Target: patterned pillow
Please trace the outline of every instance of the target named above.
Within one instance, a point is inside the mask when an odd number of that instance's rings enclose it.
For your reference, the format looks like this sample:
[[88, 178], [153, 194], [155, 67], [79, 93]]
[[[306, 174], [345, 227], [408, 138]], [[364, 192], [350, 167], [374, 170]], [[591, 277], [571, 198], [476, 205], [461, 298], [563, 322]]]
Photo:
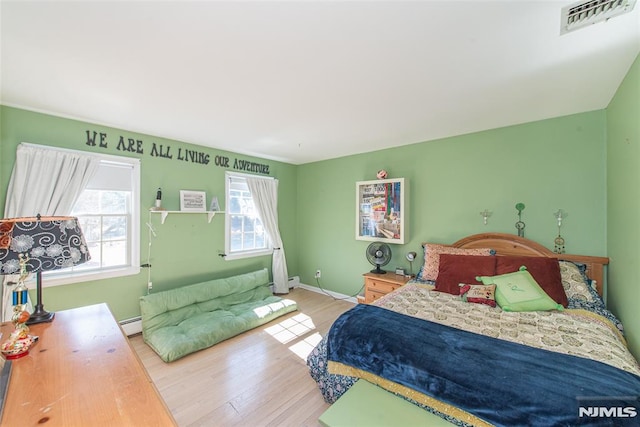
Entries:
[[488, 256], [492, 255], [496, 252], [493, 249], [487, 248], [467, 249], [457, 248], [439, 244], [423, 243], [425, 254], [424, 264], [421, 273], [420, 280], [437, 280], [439, 270], [440, 254], [465, 255]]
[[495, 284], [487, 285], [478, 285], [460, 284], [460, 295], [463, 301], [471, 303], [485, 304], [496, 308], [495, 294], [496, 286]]
[[584, 309], [598, 314], [606, 318], [613, 323], [620, 332], [624, 335], [624, 329], [620, 320], [611, 312], [606, 307], [602, 298], [590, 284], [591, 282], [586, 275], [586, 267], [584, 264], [561, 260], [559, 264], [563, 281], [563, 285], [569, 301], [568, 308], [573, 309]]
[[578, 265], [569, 261], [560, 261], [559, 264], [563, 287], [569, 300], [575, 300], [587, 302], [592, 302], [594, 299], [592, 290], [584, 273], [580, 269]]
[[580, 266], [570, 261], [560, 261], [560, 274], [562, 277], [562, 285], [569, 300], [575, 300], [587, 302], [592, 302], [594, 299], [594, 292], [597, 296], [597, 292], [593, 289], [589, 283], [589, 280], [584, 272], [580, 270]]

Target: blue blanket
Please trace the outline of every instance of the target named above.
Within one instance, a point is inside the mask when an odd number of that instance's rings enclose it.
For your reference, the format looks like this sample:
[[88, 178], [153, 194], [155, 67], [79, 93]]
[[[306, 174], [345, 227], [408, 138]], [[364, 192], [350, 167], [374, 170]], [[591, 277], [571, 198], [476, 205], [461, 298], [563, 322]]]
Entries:
[[[459, 408], [494, 425], [514, 426], [589, 425], [640, 425], [640, 377], [600, 362], [526, 346], [465, 331], [401, 314], [374, 306], [361, 304], [346, 312], [335, 321], [327, 337], [328, 360], [367, 372]], [[602, 405], [607, 406], [607, 410], [597, 410]]]

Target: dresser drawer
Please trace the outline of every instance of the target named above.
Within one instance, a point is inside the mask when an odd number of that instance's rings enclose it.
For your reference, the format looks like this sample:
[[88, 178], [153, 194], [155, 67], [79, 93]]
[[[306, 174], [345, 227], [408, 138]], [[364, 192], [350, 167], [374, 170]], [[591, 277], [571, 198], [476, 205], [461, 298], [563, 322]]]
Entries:
[[375, 279], [368, 278], [366, 282], [366, 289], [372, 292], [388, 293], [393, 291], [397, 289], [403, 285], [399, 284], [391, 283]]
[[410, 278], [401, 275], [389, 274], [375, 274], [371, 272], [364, 274], [365, 281], [364, 292], [364, 303], [370, 303], [391, 292], [403, 286]]
[[381, 297], [402, 287], [410, 278], [403, 276], [399, 276], [395, 274], [380, 274], [366, 273], [364, 276], [364, 303], [369, 304]]
[[368, 290], [366, 294], [365, 301], [365, 303], [369, 304], [386, 295], [386, 293], [378, 292], [370, 290]]

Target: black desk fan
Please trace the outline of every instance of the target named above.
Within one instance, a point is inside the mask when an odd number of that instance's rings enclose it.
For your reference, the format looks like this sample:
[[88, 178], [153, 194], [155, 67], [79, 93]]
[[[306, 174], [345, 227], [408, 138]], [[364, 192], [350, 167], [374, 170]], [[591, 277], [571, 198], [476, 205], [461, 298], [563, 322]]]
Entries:
[[392, 255], [390, 247], [386, 243], [378, 242], [372, 242], [367, 248], [366, 253], [367, 259], [371, 264], [376, 266], [375, 270], [371, 270], [372, 273], [380, 274], [384, 274], [387, 272], [381, 269], [381, 267], [389, 263]]

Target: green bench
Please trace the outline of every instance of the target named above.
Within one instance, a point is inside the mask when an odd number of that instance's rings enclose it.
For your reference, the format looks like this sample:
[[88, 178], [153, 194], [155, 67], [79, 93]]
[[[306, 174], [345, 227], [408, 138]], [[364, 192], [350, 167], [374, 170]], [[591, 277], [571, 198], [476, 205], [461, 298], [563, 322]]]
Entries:
[[385, 426], [394, 427], [400, 426], [405, 427], [421, 426], [436, 427], [440, 426], [451, 427], [451, 423], [379, 387], [364, 380], [360, 379], [319, 417], [319, 422], [325, 427], [381, 427]]

